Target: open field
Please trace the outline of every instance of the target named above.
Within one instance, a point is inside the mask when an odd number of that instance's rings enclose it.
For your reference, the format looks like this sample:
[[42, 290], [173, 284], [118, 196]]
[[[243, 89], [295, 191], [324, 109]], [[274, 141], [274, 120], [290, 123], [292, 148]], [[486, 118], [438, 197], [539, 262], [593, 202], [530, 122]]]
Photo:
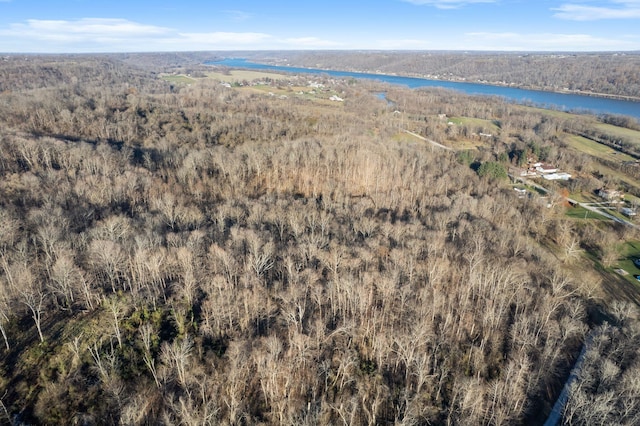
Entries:
[[596, 203], [604, 201], [594, 193], [586, 192], [578, 192], [574, 193], [571, 193], [569, 197], [581, 203]]
[[[579, 136], [571, 135], [566, 135], [564, 141], [569, 147], [572, 150], [586, 154], [596, 159], [601, 158], [606, 160], [618, 162], [633, 161], [633, 158], [626, 154], [618, 152], [607, 146]], [[640, 182], [630, 176], [620, 171], [599, 163], [596, 168], [601, 174], [622, 182], [632, 187], [640, 189]]]
[[465, 117], [452, 117], [447, 120], [457, 125], [461, 125], [474, 126], [478, 128], [484, 129], [485, 131], [494, 132], [498, 132], [498, 126], [490, 120], [477, 118]]
[[[332, 95], [341, 96], [337, 92], [324, 89], [313, 89], [305, 85], [299, 86], [287, 85], [283, 87], [278, 87], [268, 84], [258, 84], [247, 86], [239, 87], [242, 91], [268, 95], [294, 97], [302, 99], [312, 100], [318, 103], [334, 106], [342, 105], [342, 103], [329, 100]], [[246, 70], [233, 70], [228, 74], [213, 72], [207, 74], [208, 78], [231, 83], [247, 81], [265, 80], [269, 79], [276, 80], [288, 79], [287, 75], [266, 72]], [[294, 78], [292, 82], [297, 81]]]
[[537, 114], [542, 114], [546, 116], [563, 119], [573, 119], [579, 115], [562, 111], [557, 110], [540, 108], [536, 107], [518, 105], [514, 107], [520, 108], [524, 110], [533, 112]]
[[278, 97], [284, 97], [302, 99], [312, 101], [317, 105], [320, 105], [334, 107], [342, 107], [345, 103], [329, 100], [330, 97], [338, 94], [334, 91], [327, 91], [319, 93], [317, 92], [313, 93], [311, 88], [304, 86], [288, 86], [285, 88], [280, 88], [268, 85], [257, 85], [253, 86], [240, 87], [237, 89], [247, 92]]
[[556, 110], [549, 110], [532, 107], [523, 107], [521, 107], [547, 116], [561, 119], [570, 120], [580, 117], [581, 120], [587, 120], [591, 122], [592, 127], [602, 133], [618, 138], [624, 139], [632, 143], [640, 145], [640, 131], [603, 123], [599, 121], [594, 117], [583, 116]]
[[549, 109], [545, 109], [527, 106], [517, 106], [520, 108], [545, 115], [550, 117], [568, 120], [576, 119], [578, 117], [582, 120], [592, 121], [591, 122], [594, 128], [603, 133], [616, 137], [624, 138], [632, 142], [640, 144], [640, 131], [630, 129], [600, 122], [596, 117], [593, 117]]
[[597, 158], [601, 158], [612, 161], [617, 162], [634, 161], [635, 159], [628, 155], [615, 150], [607, 146], [581, 136], [572, 135], [568, 135], [564, 140], [569, 146], [579, 151]]
[[602, 174], [611, 178], [616, 179], [627, 184], [632, 187], [640, 189], [640, 182], [624, 173], [601, 164], [598, 164], [598, 171]]
[[450, 141], [450, 145], [457, 151], [464, 150], [469, 150], [476, 149], [486, 145], [480, 140], [476, 140], [461, 138], [455, 141]]
[[601, 132], [614, 137], [618, 137], [626, 140], [632, 143], [640, 145], [640, 131], [630, 129], [602, 123], [596, 123], [595, 128]]
[[640, 269], [633, 263], [633, 259], [640, 258], [640, 241], [629, 241], [622, 244], [619, 248], [620, 254], [621, 256], [614, 268], [622, 268], [630, 274], [622, 277], [637, 287], [640, 287], [640, 282], [634, 277], [640, 274]]
[[277, 80], [281, 79], [285, 79], [289, 76], [281, 74], [258, 71], [244, 70], [232, 70], [227, 74], [219, 72], [213, 72], [207, 73], [208, 77], [211, 78], [230, 83], [235, 82], [247, 81], [251, 81], [261, 79], [268, 79], [266, 78]]
[[162, 79], [172, 83], [185, 84], [191, 84], [196, 82], [197, 80], [193, 78], [189, 77], [185, 75], [167, 75], [162, 77]]
[[588, 219], [603, 220], [607, 221], [611, 220], [592, 211], [588, 210], [581, 206], [577, 206], [575, 207], [569, 207], [566, 212], [566, 216], [575, 219], [582, 219], [580, 220]]

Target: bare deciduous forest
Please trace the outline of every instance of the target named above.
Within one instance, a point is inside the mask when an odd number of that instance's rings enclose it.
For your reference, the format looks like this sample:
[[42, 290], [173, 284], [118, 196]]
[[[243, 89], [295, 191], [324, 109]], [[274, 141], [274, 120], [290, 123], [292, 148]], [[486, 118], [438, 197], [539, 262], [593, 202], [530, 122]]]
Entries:
[[[534, 151], [561, 166], [583, 171], [586, 177], [573, 184], [597, 188], [599, 166], [585, 156], [567, 155], [562, 132], [588, 123], [580, 116], [568, 121], [494, 99], [470, 97], [453, 92], [382, 87], [402, 113], [375, 96], [382, 86], [369, 82], [327, 80], [322, 83], [345, 99], [344, 103], [279, 96], [230, 87], [205, 77], [190, 85], [171, 83], [114, 56], [32, 57], [0, 63], [0, 420], [9, 424], [369, 424], [450, 424], [473, 425], [542, 424], [559, 394], [590, 330], [594, 329], [580, 379], [574, 383], [563, 420], [566, 424], [637, 423], [640, 412], [637, 377], [640, 328], [637, 317], [637, 290], [606, 292], [608, 276], [599, 267], [616, 242], [636, 236], [631, 228], [570, 220], [562, 199], [551, 196], [547, 203], [520, 198], [497, 177], [479, 176], [473, 164], [516, 161]], [[484, 130], [481, 125], [451, 126], [437, 118], [441, 114], [491, 120], [500, 130], [487, 145], [472, 151], [449, 152], [405, 135], [404, 128], [445, 144]], [[286, 91], [291, 79], [271, 83]]]

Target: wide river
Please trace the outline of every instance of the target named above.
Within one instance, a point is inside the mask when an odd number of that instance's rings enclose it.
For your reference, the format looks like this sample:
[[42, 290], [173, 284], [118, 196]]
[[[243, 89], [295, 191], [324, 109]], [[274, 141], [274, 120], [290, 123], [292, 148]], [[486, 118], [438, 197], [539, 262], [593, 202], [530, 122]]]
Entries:
[[558, 109], [566, 111], [587, 112], [595, 114], [614, 114], [631, 116], [640, 120], [640, 102], [604, 98], [575, 94], [540, 91], [465, 82], [458, 82], [378, 74], [352, 72], [270, 65], [255, 63], [239, 58], [229, 58], [221, 61], [206, 62], [207, 65], [217, 65], [232, 68], [241, 68], [267, 70], [276, 70], [282, 72], [314, 74], [324, 74], [336, 77], [344, 77], [372, 79], [394, 84], [403, 85], [410, 88], [429, 87], [440, 87], [455, 90], [474, 95], [498, 96], [521, 104], [531, 104], [545, 108]]

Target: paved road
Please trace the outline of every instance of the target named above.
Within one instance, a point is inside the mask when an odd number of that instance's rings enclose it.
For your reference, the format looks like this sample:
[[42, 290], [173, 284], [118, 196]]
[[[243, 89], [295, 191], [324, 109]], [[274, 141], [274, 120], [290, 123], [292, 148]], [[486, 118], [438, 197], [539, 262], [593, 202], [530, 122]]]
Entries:
[[581, 206], [586, 209], [606, 217], [614, 221], [631, 227], [636, 229], [640, 229], [640, 225], [634, 223], [624, 219], [612, 215], [593, 205], [595, 203], [577, 203]]
[[[629, 226], [636, 229], [640, 229], [640, 225], [634, 223], [630, 221], [620, 218], [609, 213], [598, 207], [596, 207], [602, 203], [582, 203], [575, 200], [567, 197], [566, 200], [573, 205], [582, 207], [588, 210], [619, 223]], [[525, 185], [531, 186], [547, 194], [550, 193], [548, 189], [542, 186], [522, 177], [516, 177], [509, 175], [512, 179], [521, 181]]]

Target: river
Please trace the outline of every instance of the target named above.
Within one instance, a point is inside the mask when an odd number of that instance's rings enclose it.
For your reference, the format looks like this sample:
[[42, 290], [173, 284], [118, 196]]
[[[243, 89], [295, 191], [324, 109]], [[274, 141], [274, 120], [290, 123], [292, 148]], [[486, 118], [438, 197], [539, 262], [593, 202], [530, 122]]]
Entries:
[[292, 73], [321, 74], [337, 77], [345, 77], [365, 79], [372, 79], [384, 82], [406, 86], [410, 88], [429, 87], [440, 87], [459, 91], [473, 95], [498, 96], [517, 103], [535, 105], [545, 108], [576, 112], [586, 112], [596, 114], [613, 114], [630, 116], [640, 120], [640, 102], [605, 98], [569, 93], [559, 93], [515, 88], [476, 83], [450, 81], [389, 75], [329, 70], [284, 66], [268, 65], [251, 62], [241, 58], [228, 58], [220, 61], [207, 62], [206, 65], [217, 65], [232, 68], [239, 68], [269, 70]]

